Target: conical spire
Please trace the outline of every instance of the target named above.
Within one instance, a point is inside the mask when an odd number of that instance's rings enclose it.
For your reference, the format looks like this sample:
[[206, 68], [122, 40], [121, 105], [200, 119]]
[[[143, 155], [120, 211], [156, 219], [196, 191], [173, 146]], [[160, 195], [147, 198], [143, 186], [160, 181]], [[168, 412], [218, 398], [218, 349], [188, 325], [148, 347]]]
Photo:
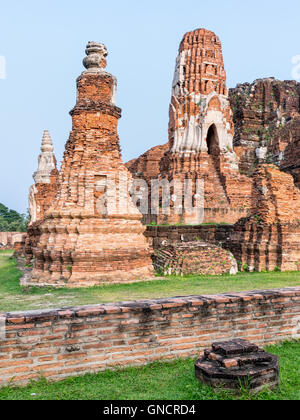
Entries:
[[50, 177], [51, 173], [56, 167], [56, 160], [55, 158], [53, 144], [48, 130], [45, 130], [43, 134], [41, 149], [41, 153], [38, 160], [38, 170], [34, 173], [33, 177], [36, 184], [41, 183], [50, 183]]
[[53, 152], [54, 150], [53, 144], [52, 141], [50, 134], [48, 130], [44, 130], [42, 141], [42, 144], [41, 149], [42, 153], [49, 152]]

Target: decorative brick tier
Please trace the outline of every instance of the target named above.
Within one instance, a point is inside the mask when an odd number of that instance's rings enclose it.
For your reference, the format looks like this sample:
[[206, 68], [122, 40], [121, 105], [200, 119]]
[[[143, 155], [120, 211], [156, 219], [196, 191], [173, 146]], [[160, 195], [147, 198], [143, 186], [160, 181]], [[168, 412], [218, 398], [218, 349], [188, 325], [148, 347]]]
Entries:
[[69, 308], [0, 314], [0, 326], [5, 325], [7, 331], [0, 330], [0, 385], [12, 384], [25, 384], [32, 379], [38, 379], [41, 373], [48, 379], [59, 380], [71, 376], [100, 371], [111, 368], [146, 364], [158, 360], [171, 360], [176, 358], [197, 357], [200, 351], [210, 347], [213, 342], [229, 340], [236, 338], [245, 338], [262, 346], [284, 340], [300, 338], [300, 287], [282, 289], [206, 296], [188, 296], [166, 299], [127, 302]]
[[213, 343], [211, 350], [205, 350], [195, 364], [195, 373], [198, 380], [214, 388], [229, 389], [239, 391], [243, 388], [249, 389], [252, 392], [258, 392], [266, 388], [274, 388], [279, 386], [280, 380], [280, 371], [277, 357], [264, 351], [256, 345], [244, 340], [236, 339], [227, 342]]

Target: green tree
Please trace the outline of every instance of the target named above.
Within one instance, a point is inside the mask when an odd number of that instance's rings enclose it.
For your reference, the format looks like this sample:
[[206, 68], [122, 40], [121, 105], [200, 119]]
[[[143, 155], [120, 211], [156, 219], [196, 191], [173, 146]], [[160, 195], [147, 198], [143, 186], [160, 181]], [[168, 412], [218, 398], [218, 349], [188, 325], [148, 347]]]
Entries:
[[28, 218], [25, 214], [21, 214], [14, 210], [12, 210], [7, 207], [1, 203], [0, 204], [0, 231], [3, 232], [25, 232], [27, 228], [28, 222]]

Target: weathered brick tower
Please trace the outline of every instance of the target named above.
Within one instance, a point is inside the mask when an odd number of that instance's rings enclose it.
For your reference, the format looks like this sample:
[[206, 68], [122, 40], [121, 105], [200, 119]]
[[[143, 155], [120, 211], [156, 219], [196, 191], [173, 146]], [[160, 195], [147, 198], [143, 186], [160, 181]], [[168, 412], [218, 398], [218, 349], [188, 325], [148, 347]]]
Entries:
[[[234, 222], [244, 215], [241, 208], [244, 203], [245, 191], [249, 192], [250, 185], [246, 178], [239, 175], [237, 158], [233, 150], [233, 141], [234, 129], [232, 116], [226, 84], [226, 75], [223, 61], [221, 43], [218, 37], [212, 32], [204, 29], [200, 29], [186, 34], [181, 42], [178, 55], [172, 89], [172, 95], [170, 109], [169, 134], [169, 150], [162, 161], [161, 170], [161, 175], [169, 180], [180, 180], [189, 179], [193, 180], [195, 193], [195, 187], [199, 179], [204, 180], [203, 204], [204, 213], [197, 211], [188, 215], [184, 212], [180, 217], [173, 212], [164, 219], [169, 222], [198, 223], [203, 221], [224, 222]], [[161, 217], [159, 221], [165, 221]]]
[[[204, 29], [200, 29], [186, 34], [181, 42], [177, 59], [172, 89], [172, 96], [170, 108], [169, 137], [170, 148], [173, 153], [195, 154], [201, 152], [205, 152], [213, 155], [233, 148], [233, 127], [232, 114], [228, 98], [228, 90], [226, 86], [226, 75], [224, 66], [220, 39], [212, 32]], [[231, 156], [233, 164], [235, 156]]]
[[146, 279], [152, 277], [152, 263], [150, 257], [150, 251], [143, 233], [145, 229], [140, 222], [141, 215], [132, 203], [128, 191], [127, 179], [131, 177], [123, 163], [121, 157], [117, 126], [122, 111], [115, 105], [116, 79], [105, 71], [107, 51], [104, 45], [90, 42], [86, 50], [87, 56], [83, 62], [86, 69], [77, 80], [77, 103], [71, 112], [72, 120], [72, 130], [65, 150], [64, 159], [60, 173], [58, 193], [41, 226], [42, 235], [35, 252], [36, 262], [31, 279], [31, 283], [77, 286], [89, 286], [107, 282], [126, 282]]

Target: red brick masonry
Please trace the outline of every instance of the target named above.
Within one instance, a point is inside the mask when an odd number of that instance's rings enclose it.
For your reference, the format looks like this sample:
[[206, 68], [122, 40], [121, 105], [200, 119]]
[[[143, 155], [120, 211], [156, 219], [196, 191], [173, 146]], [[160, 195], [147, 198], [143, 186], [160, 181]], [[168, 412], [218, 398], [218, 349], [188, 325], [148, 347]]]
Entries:
[[155, 300], [141, 301], [50, 310], [0, 314], [0, 318], [6, 318], [6, 337], [0, 340], [0, 385], [5, 385], [11, 382], [15, 384], [25, 384], [31, 379], [37, 379], [41, 375], [54, 380], [60, 380], [66, 377], [123, 366], [142, 365], [153, 361], [198, 356], [200, 351], [210, 346], [212, 342], [241, 338], [250, 340], [261, 346], [287, 339], [300, 338], [300, 287], [208, 296], [192, 296]]

